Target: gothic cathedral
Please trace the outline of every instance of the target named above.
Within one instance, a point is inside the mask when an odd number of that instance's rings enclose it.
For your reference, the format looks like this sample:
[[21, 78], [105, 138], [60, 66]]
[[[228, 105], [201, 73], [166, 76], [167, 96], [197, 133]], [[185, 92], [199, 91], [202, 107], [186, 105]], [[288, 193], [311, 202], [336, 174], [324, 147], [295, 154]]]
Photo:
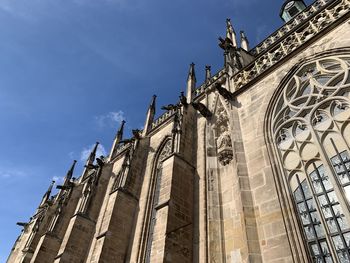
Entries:
[[207, 65], [205, 82], [197, 86], [194, 63], [190, 67], [187, 82], [187, 91], [181, 94], [175, 103], [163, 107], [166, 113], [155, 119], [156, 96], [152, 97], [143, 131], [133, 130], [133, 138], [123, 138], [124, 121], [117, 133], [108, 157], [96, 156], [97, 143], [86, 163], [84, 173], [76, 180], [73, 176], [75, 162], [70, 168], [63, 184], [56, 186], [60, 191], [51, 197], [52, 184], [44, 196], [34, 215], [26, 223], [17, 223], [24, 228], [10, 254], [8, 263], [159, 263], [163, 262], [184, 263], [313, 263], [350, 263], [350, 0], [317, 0], [307, 7], [303, 0], [288, 1], [283, 4], [280, 15], [285, 24], [252, 50], [243, 31], [237, 36], [228, 18], [226, 36], [218, 40], [225, 57], [224, 67], [214, 76]]

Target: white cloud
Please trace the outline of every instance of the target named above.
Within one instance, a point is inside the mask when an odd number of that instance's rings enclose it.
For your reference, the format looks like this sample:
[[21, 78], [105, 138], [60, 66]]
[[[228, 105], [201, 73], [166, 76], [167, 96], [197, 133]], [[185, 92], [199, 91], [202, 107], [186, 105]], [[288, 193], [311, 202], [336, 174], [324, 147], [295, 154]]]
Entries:
[[7, 169], [3, 170], [0, 170], [0, 178], [6, 179], [8, 178], [12, 178], [25, 177], [26, 175], [26, 173], [22, 172], [24, 171], [13, 169]]
[[[92, 145], [88, 147], [86, 147], [81, 151], [80, 158], [81, 161], [84, 162], [87, 160], [91, 152], [95, 146], [95, 144]], [[107, 154], [107, 153], [103, 145], [99, 144], [96, 155], [96, 157], [100, 157], [101, 155], [106, 156]]]
[[123, 120], [125, 120], [125, 117], [124, 112], [119, 110], [120, 111], [114, 112], [110, 112], [104, 115], [95, 116], [95, 120], [97, 125], [99, 128], [103, 128], [107, 126], [115, 128], [116, 124], [120, 125]]
[[52, 178], [53, 182], [54, 180], [57, 185], [58, 185], [62, 183], [63, 183], [64, 179], [64, 177], [60, 176], [53, 176]]
[[75, 159], [75, 153], [76, 152], [72, 151], [68, 153], [69, 158], [71, 159]]

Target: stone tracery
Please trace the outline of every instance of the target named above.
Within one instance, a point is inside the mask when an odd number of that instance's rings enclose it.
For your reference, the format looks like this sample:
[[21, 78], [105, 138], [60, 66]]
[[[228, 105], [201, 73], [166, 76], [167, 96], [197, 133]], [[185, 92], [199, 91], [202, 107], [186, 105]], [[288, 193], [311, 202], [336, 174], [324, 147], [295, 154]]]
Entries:
[[343, 55], [323, 58], [311, 61], [299, 68], [296, 72], [286, 83], [274, 110], [272, 129], [283, 167], [287, 174], [285, 179], [292, 194], [303, 231], [305, 241], [308, 245], [311, 256], [315, 262], [350, 262], [350, 234], [349, 221], [350, 165], [349, 157], [350, 127], [349, 91], [350, 87], [350, 56]]

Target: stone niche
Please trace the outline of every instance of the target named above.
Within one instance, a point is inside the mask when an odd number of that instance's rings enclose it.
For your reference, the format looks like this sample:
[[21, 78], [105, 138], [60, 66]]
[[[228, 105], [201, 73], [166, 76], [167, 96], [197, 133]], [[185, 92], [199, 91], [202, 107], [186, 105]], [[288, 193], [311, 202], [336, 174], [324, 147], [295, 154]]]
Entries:
[[230, 132], [229, 127], [229, 122], [228, 117], [226, 111], [223, 106], [219, 102], [217, 109], [217, 120], [215, 126], [216, 141], [217, 151], [218, 160], [221, 165], [226, 166], [232, 161], [233, 157], [233, 152], [232, 141]]

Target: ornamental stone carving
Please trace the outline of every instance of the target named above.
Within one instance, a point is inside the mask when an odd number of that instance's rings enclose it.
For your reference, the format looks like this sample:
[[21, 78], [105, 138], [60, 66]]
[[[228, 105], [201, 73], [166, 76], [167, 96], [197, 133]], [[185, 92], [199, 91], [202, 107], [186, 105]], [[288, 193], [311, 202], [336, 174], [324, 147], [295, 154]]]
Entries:
[[221, 165], [225, 166], [231, 162], [233, 158], [233, 152], [232, 141], [231, 136], [229, 130], [229, 123], [227, 114], [224, 108], [221, 103], [220, 101], [219, 104], [217, 108], [217, 122], [216, 126], [217, 140], [216, 142], [217, 148], [218, 159]]

